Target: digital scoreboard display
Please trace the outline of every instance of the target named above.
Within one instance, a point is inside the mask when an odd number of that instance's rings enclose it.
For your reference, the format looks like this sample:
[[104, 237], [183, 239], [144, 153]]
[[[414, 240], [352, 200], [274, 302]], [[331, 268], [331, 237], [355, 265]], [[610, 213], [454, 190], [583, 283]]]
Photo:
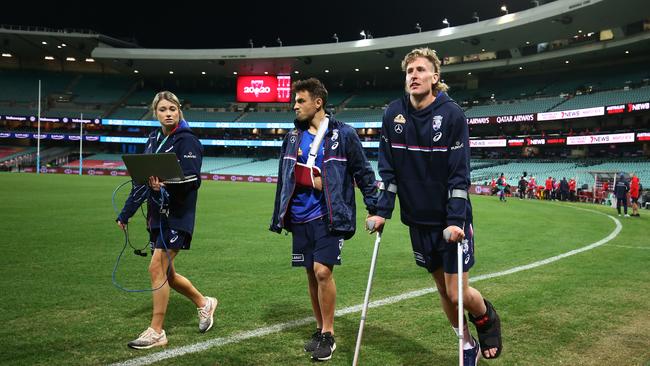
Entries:
[[290, 102], [291, 96], [291, 76], [266, 76], [238, 76], [237, 81], [237, 102], [256, 102], [265, 103]]

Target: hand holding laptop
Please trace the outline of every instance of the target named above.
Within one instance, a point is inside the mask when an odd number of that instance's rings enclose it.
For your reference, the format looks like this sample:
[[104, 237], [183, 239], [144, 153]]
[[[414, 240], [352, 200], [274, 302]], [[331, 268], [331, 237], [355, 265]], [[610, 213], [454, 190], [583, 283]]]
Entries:
[[155, 191], [160, 191], [161, 186], [162, 187], [165, 187], [165, 185], [158, 177], [154, 176], [150, 176], [148, 179], [148, 183], [151, 188]]

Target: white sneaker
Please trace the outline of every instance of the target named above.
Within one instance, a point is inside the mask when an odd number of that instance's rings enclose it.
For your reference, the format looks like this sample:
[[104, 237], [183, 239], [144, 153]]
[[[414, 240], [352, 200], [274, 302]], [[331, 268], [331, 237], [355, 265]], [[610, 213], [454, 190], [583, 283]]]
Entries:
[[211, 329], [213, 325], [213, 315], [216, 309], [219, 301], [215, 298], [210, 297], [206, 297], [207, 303], [203, 308], [197, 308], [199, 319], [199, 332], [204, 333]]
[[625, 214], [625, 217], [630, 217], [630, 215], [629, 214]]
[[161, 333], [157, 333], [153, 328], [149, 327], [149, 328], [140, 334], [138, 338], [128, 343], [128, 346], [135, 349], [147, 349], [158, 346], [163, 346], [168, 343], [164, 329]]

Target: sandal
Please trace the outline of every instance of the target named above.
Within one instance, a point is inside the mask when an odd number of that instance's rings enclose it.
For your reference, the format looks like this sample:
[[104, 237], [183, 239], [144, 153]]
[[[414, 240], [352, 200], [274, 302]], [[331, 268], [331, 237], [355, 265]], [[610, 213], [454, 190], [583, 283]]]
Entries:
[[469, 312], [469, 319], [476, 327], [479, 339], [479, 343], [482, 350], [486, 351], [492, 348], [496, 348], [497, 350], [495, 356], [491, 357], [487, 357], [483, 354], [484, 358], [489, 359], [497, 358], [500, 354], [502, 350], [502, 343], [500, 319], [494, 308], [490, 302], [485, 299], [484, 300], [487, 310], [484, 315], [476, 318]]

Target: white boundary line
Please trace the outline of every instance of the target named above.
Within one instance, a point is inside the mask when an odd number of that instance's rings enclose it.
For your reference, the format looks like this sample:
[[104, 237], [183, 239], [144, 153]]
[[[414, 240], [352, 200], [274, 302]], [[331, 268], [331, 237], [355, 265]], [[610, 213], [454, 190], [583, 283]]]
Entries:
[[[308, 324], [313, 322], [313, 317], [301, 319], [269, 326], [239, 333], [226, 337], [221, 337], [189, 345], [171, 349], [132, 359], [112, 364], [109, 366], [138, 366], [151, 364], [163, 360], [203, 351], [208, 349], [242, 341], [252, 338], [261, 337], [288, 329]], [[589, 209], [567, 206], [580, 210], [588, 211], [609, 217], [616, 224], [616, 228], [605, 238], [581, 248], [569, 251], [559, 255], [525, 265], [514, 267], [510, 269], [493, 273], [476, 276], [469, 280], [472, 282], [499, 277], [543, 266], [580, 253], [599, 247], [615, 238], [623, 228], [619, 220], [612, 216], [604, 213]], [[388, 305], [409, 299], [436, 292], [436, 288], [425, 288], [374, 301], [369, 304], [371, 308]], [[361, 311], [362, 305], [360, 304], [337, 310], [335, 314], [338, 317]]]
[[634, 246], [616, 245], [610, 245], [611, 247], [615, 247], [631, 249], [648, 250], [650, 250], [650, 247], [644, 247]]

